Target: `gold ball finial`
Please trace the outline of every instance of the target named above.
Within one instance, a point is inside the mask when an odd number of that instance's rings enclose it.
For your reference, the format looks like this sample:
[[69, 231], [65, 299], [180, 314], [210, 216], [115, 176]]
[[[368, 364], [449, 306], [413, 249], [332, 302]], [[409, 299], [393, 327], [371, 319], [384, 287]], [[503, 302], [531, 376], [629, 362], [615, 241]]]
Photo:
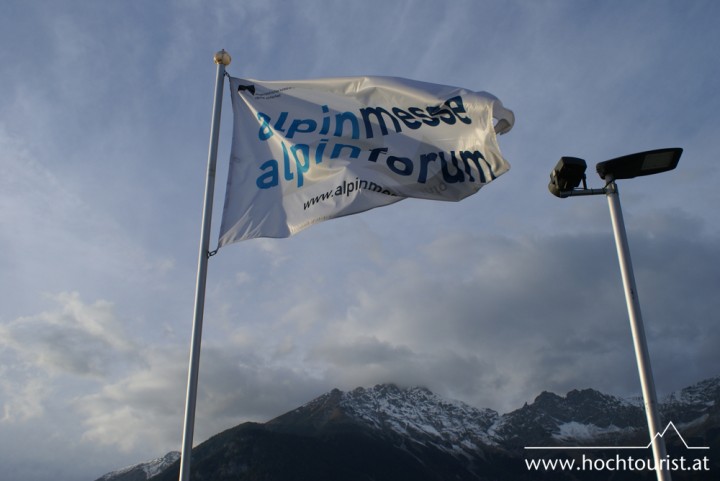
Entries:
[[214, 63], [217, 64], [221, 64], [226, 66], [230, 64], [231, 62], [231, 56], [223, 49], [215, 54], [214, 57]]

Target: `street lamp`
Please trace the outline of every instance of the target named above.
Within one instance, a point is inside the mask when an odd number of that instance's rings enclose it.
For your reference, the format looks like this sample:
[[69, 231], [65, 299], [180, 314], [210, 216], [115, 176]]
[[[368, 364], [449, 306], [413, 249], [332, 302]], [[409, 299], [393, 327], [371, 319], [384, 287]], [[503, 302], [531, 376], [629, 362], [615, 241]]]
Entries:
[[[683, 150], [679, 148], [667, 148], [637, 153], [601, 162], [596, 165], [597, 172], [606, 183], [603, 189], [587, 189], [585, 176], [586, 164], [583, 159], [572, 157], [562, 157], [549, 176], [551, 180], [548, 188], [553, 195], [562, 198], [581, 195], [594, 195], [603, 194], [607, 196], [623, 283], [646, 414], [658, 481], [671, 481], [669, 467], [661, 461], [666, 459], [666, 450], [664, 439], [658, 435], [661, 431], [659, 424], [657, 409], [657, 398], [635, 282], [617, 186], [614, 180], [627, 179], [669, 171], [676, 167]], [[584, 186], [579, 189], [580, 181]]]

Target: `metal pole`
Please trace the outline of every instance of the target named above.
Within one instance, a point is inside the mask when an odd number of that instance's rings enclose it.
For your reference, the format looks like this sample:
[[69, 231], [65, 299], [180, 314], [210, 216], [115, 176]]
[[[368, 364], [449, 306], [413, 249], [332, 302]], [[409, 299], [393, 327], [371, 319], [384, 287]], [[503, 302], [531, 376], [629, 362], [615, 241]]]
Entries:
[[190, 465], [193, 440], [196, 404], [200, 355], [204, 307], [209, 250], [210, 233], [218, 146], [225, 68], [231, 61], [229, 54], [223, 50], [216, 53], [214, 58], [217, 68], [215, 91], [205, 189], [204, 208], [202, 217], [201, 238], [199, 251], [192, 337], [191, 342], [183, 436], [179, 481], [190, 481]]
[[659, 427], [658, 406], [655, 386], [651, 369], [650, 360], [631, 261], [624, 222], [616, 183], [612, 180], [606, 188], [608, 201], [613, 227], [629, 317], [637, 363], [641, 385], [656, 471], [658, 481], [671, 481], [671, 475], [665, 460], [666, 456], [666, 449], [663, 437], [658, 435], [661, 431]]

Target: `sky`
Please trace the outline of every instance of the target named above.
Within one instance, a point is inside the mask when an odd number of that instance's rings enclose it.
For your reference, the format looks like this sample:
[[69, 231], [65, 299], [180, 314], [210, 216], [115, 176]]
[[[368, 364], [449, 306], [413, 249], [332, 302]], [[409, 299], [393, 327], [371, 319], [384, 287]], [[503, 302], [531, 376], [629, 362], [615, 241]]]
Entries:
[[[214, 53], [223, 48], [233, 57], [227, 70], [232, 76], [273, 80], [384, 74], [490, 92], [516, 113], [515, 127], [498, 142], [512, 170], [460, 203], [410, 200], [317, 225], [287, 239], [255, 239], [223, 247], [209, 262], [195, 443], [242, 422], [269, 420], [328, 391], [391, 382], [404, 386], [423, 385], [444, 396], [505, 414], [548, 390], [559, 394], [590, 387], [616, 396], [638, 396], [640, 388], [607, 203], [601, 196], [559, 199], [547, 192], [548, 174], [562, 155], [587, 159], [589, 187], [603, 186], [593, 169], [598, 161], [665, 146], [685, 149], [676, 171], [618, 182], [657, 390], [661, 396], [720, 373], [720, 296], [720, 171], [718, 167], [720, 3], [713, 1], [321, 1], [4, 1], [0, 6], [0, 463], [5, 481], [92, 481], [108, 471], [180, 450], [203, 194], [215, 76]], [[228, 96], [223, 102], [212, 240], [216, 245], [233, 127]]]

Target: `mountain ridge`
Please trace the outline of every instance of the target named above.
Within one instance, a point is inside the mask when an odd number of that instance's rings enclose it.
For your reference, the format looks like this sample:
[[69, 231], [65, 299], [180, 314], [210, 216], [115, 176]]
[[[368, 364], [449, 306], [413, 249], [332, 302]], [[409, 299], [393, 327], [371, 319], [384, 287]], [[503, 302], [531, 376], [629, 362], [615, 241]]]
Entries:
[[143, 481], [151, 478], [157, 475], [179, 460], [181, 453], [177, 451], [171, 451], [161, 457], [148, 461], [140, 463], [108, 473], [97, 479], [96, 481]]
[[[572, 390], [563, 396], [544, 391], [531, 403], [505, 414], [441, 397], [422, 387], [401, 388], [394, 384], [380, 384], [370, 388], [358, 388], [345, 392], [335, 389], [265, 423], [244, 423], [214, 436], [193, 450], [193, 480], [211, 479], [216, 480], [303, 479], [347, 481], [376, 479], [403, 480], [543, 479], [536, 473], [528, 473], [522, 462], [525, 446], [645, 446], [649, 441], [642, 404], [635, 399], [624, 399], [591, 389]], [[679, 437], [669, 432], [666, 441], [671, 451], [681, 448], [680, 438], [695, 446], [712, 444], [720, 450], [720, 377], [705, 380], [664, 397], [660, 404], [661, 415], [678, 430]], [[177, 479], [178, 462], [151, 479], [158, 481]], [[551, 473], [550, 479], [575, 479], [571, 473]], [[129, 481], [116, 478], [102, 481]]]

